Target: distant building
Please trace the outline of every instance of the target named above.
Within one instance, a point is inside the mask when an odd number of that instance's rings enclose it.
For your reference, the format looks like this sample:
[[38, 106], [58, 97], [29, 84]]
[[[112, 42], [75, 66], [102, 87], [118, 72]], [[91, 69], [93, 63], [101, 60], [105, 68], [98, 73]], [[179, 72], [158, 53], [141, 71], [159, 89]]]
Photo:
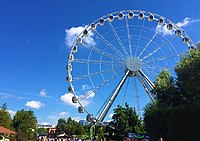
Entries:
[[37, 128], [44, 128], [49, 129], [47, 128], [52, 128], [52, 125], [40, 125], [38, 124]]

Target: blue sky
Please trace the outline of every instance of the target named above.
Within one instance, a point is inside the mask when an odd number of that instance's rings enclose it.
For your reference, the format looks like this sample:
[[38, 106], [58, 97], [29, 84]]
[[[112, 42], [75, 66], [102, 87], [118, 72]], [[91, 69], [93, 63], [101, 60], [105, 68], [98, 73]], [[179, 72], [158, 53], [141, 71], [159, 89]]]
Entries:
[[47, 0], [22, 0], [18, 1], [10, 0], [1, 0], [0, 3], [0, 105], [6, 102], [9, 110], [13, 113], [21, 109], [29, 110], [30, 109], [34, 111], [39, 123], [45, 123], [56, 124], [58, 119], [62, 117], [66, 118], [70, 116], [76, 119], [82, 119], [85, 117], [77, 113], [76, 107], [65, 102], [60, 98], [67, 93], [68, 84], [65, 80], [67, 73], [65, 69], [67, 62], [67, 58], [71, 48], [66, 43], [66, 31], [74, 27], [84, 26], [89, 24], [100, 17], [109, 13], [122, 10], [132, 10], [136, 9], [148, 11], [162, 15], [173, 21], [174, 23], [183, 22], [186, 17], [190, 18], [188, 25], [183, 28], [189, 35], [196, 44], [200, 39], [200, 22], [199, 24], [200, 16], [199, 8], [200, 2], [197, 0], [193, 0], [189, 1], [185, 0], [164, 1], [154, 0], [142, 0], [138, 1], [134, 0], [119, 1], [113, 0], [106, 1], [106, 0], [97, 1], [87, 0], [76, 0], [72, 1], [68, 0], [51, 1]]

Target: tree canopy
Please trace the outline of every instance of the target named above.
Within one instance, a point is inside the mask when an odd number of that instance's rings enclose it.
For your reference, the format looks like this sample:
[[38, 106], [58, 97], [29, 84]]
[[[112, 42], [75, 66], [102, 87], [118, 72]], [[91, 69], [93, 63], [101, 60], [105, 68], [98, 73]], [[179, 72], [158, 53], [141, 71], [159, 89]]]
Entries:
[[28, 110], [30, 111], [26, 111], [22, 109], [22, 110], [17, 111], [13, 119], [13, 127], [14, 127], [16, 131], [22, 133], [20, 132], [27, 134], [29, 139], [32, 140], [34, 140], [37, 123], [37, 120], [33, 112], [34, 111]]
[[12, 120], [8, 111], [7, 110], [7, 106], [5, 102], [0, 108], [0, 125], [5, 126], [3, 127], [10, 128], [11, 126]]
[[128, 136], [128, 133], [132, 132], [135, 133], [144, 133], [144, 129], [142, 125], [142, 123], [138, 116], [133, 108], [129, 107], [129, 106], [126, 102], [125, 107], [123, 107], [119, 105], [114, 109], [114, 113], [113, 118], [112, 116], [113, 121], [111, 121], [109, 125], [112, 128], [109, 128], [109, 130], [110, 134], [114, 134], [115, 139], [122, 140], [122, 139], [124, 136]]
[[195, 50], [190, 50], [189, 55], [183, 57], [181, 61], [178, 64], [175, 69], [177, 76], [177, 86], [179, 87], [180, 91], [184, 97], [187, 101], [187, 104], [192, 104], [199, 105], [200, 107], [200, 42]]
[[175, 70], [177, 77], [172, 77], [168, 71], [166, 70], [160, 73], [157, 77], [155, 82], [155, 87], [154, 94], [156, 98], [156, 103], [150, 103], [145, 107], [144, 118], [145, 126], [152, 140], [158, 140], [159, 137], [163, 137], [165, 141], [166, 140], [172, 141], [174, 140], [178, 141], [187, 140], [194, 140], [200, 137], [199, 133], [200, 127], [199, 116], [200, 118], [200, 44], [196, 47], [198, 48], [190, 50], [188, 54], [182, 57], [181, 61], [176, 65]]
[[85, 130], [82, 125], [78, 122], [77, 122], [70, 117], [68, 119], [62, 118], [61, 117], [58, 121], [58, 123], [56, 127], [58, 129], [57, 134], [67, 133], [69, 135], [81, 135], [85, 133]]

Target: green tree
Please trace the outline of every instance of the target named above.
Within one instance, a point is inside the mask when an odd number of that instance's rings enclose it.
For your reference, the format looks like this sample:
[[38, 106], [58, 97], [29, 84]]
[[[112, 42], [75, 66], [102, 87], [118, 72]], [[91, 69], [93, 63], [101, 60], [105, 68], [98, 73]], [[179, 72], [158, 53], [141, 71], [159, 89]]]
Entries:
[[156, 78], [155, 85], [154, 94], [156, 97], [158, 108], [160, 108], [171, 107], [180, 105], [183, 101], [182, 95], [179, 92], [178, 88], [176, 86], [176, 82], [172, 76], [171, 78], [169, 71], [165, 70], [164, 69]]
[[67, 126], [66, 123], [67, 125], [66, 119], [62, 118], [61, 117], [58, 121], [58, 123], [56, 127], [57, 129], [57, 135], [61, 134], [66, 133]]
[[177, 84], [180, 90], [180, 91], [184, 97], [184, 98], [187, 102], [187, 104], [192, 104], [199, 105], [200, 107], [200, 44], [199, 42], [196, 49], [190, 50], [189, 55], [183, 57], [181, 61], [178, 64], [175, 69], [177, 77]]
[[56, 127], [58, 129], [57, 134], [60, 134], [65, 133], [69, 135], [81, 135], [85, 133], [85, 130], [82, 125], [74, 120], [70, 117], [68, 119], [60, 118], [58, 121], [58, 123]]
[[[24, 136], [27, 135], [28, 139], [26, 140], [35, 140], [36, 128], [37, 124], [37, 120], [33, 112], [34, 111], [28, 110], [30, 111], [24, 111], [23, 109], [18, 111], [17, 111], [13, 119], [13, 126], [17, 132], [20, 132], [22, 134], [26, 134], [22, 136], [26, 137]], [[20, 138], [19, 136], [18, 138]], [[22, 140], [24, 141], [24, 139]]]
[[7, 110], [7, 106], [5, 102], [0, 108], [0, 125], [6, 127], [6, 128], [10, 128], [11, 126], [12, 121], [9, 113]]
[[177, 75], [176, 79], [170, 76], [169, 71], [164, 71], [160, 73], [156, 79], [155, 84], [155, 89], [154, 93], [156, 97], [156, 103], [152, 103], [148, 104], [145, 108], [144, 119], [146, 128], [152, 140], [158, 140], [159, 137], [163, 137], [165, 141], [166, 140], [172, 141], [174, 140], [178, 141], [185, 140], [194, 140], [199, 138], [199, 134], [200, 126], [199, 122], [200, 104], [200, 43], [196, 49], [190, 50], [188, 54], [182, 57], [181, 61], [179, 62], [175, 68], [176, 75]]
[[129, 132], [139, 133], [143, 133], [145, 132], [141, 121], [137, 115], [134, 109], [130, 107], [129, 106], [126, 102], [124, 109], [122, 106], [118, 105], [116, 109], [114, 109], [114, 113], [113, 118], [112, 116], [113, 121], [111, 121], [109, 125], [112, 128], [108, 128], [110, 133], [114, 135], [115, 140], [122, 140], [123, 137], [128, 135]]

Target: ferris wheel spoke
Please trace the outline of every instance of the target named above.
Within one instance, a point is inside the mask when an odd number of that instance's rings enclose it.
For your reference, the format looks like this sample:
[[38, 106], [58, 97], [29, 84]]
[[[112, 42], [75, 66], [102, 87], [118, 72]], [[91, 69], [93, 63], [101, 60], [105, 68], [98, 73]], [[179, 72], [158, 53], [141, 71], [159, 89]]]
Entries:
[[[99, 85], [93, 88], [95, 89], [91, 90], [92, 92], [96, 92], [101, 88], [107, 84], [111, 81], [115, 79], [121, 75], [121, 74], [125, 72], [120, 72], [122, 73], [118, 73], [118, 74], [111, 77], [111, 78], [106, 80]], [[90, 96], [92, 94], [90, 93], [85, 93], [87, 94], [79, 98], [79, 102], [80, 101]]]
[[111, 29], [113, 33], [119, 44], [119, 45], [124, 53], [124, 54], [126, 57], [127, 58], [129, 56], [125, 48], [125, 47], [120, 39], [120, 38], [117, 33], [115, 29], [111, 23], [112, 22], [108, 22], [109, 26]]
[[111, 43], [102, 36], [104, 35], [101, 35], [96, 29], [95, 32], [101, 40], [102, 41], [111, 49], [120, 57], [125, 60], [126, 56], [120, 52], [117, 48], [112, 45], [112, 43]]
[[148, 68], [144, 68], [143, 71], [144, 71], [151, 76], [155, 78], [157, 78], [155, 77], [159, 74], [157, 73], [153, 70], [149, 70], [152, 68], [146, 69]]
[[168, 40], [163, 44], [156, 49], [154, 50], [146, 56], [144, 57], [143, 58], [142, 60], [141, 58], [142, 61], [153, 55], [153, 54], [157, 52], [162, 48], [168, 44], [172, 44], [170, 43], [178, 36], [176, 36], [170, 40]]
[[135, 53], [135, 57], [136, 57], [138, 49], [140, 42], [143, 30], [146, 17], [145, 19], [144, 17], [142, 24], [142, 25], [139, 36], [137, 44]]
[[[114, 69], [106, 69], [108, 70], [103, 70], [92, 73], [85, 75], [83, 75], [76, 77], [73, 78], [73, 81], [77, 81], [88, 78], [89, 76], [102, 75], [105, 73], [115, 72], [114, 71], [116, 70]], [[119, 68], [121, 68], [120, 66]]]
[[102, 55], [110, 58], [111, 59], [115, 59], [113, 60], [118, 61], [122, 63], [122, 62], [125, 60], [121, 58], [113, 55], [109, 53], [104, 50], [102, 50], [94, 46], [85, 44], [83, 42], [83, 46], [89, 49], [92, 49], [93, 51]]
[[126, 24], [127, 34], [129, 46], [130, 57], [132, 57], [132, 45], [131, 41], [130, 34], [129, 24], [127, 16], [125, 16]]
[[138, 57], [139, 59], [140, 57], [147, 48], [151, 43], [157, 35], [158, 34], [160, 29], [161, 29], [162, 26], [160, 26], [156, 31], [155, 33], [146, 45], [141, 52]]
[[184, 53], [185, 55], [187, 52], [188, 51], [181, 53], [171, 54], [170, 56], [168, 55], [169, 56], [165, 55], [167, 56], [162, 56], [158, 58], [154, 58], [150, 60], [144, 62], [143, 64], [152, 64], [150, 63], [160, 61], [167, 60], [173, 58], [182, 57]]
[[[143, 70], [146, 70], [146, 72], [151, 72], [152, 75], [152, 72], [156, 72], [155, 71], [159, 72], [159, 71], [169, 68], [165, 65], [166, 66], [161, 66], [152, 65], [148, 66], [145, 66], [144, 65]], [[156, 73], [154, 76], [155, 76], [158, 74]]]
[[92, 64], [97, 64], [102, 63], [107, 65], [111, 65], [114, 64], [119, 66], [119, 65], [123, 63], [117, 62], [105, 61], [101, 60], [97, 60], [83, 59], [74, 59], [74, 62], [79, 63]]

